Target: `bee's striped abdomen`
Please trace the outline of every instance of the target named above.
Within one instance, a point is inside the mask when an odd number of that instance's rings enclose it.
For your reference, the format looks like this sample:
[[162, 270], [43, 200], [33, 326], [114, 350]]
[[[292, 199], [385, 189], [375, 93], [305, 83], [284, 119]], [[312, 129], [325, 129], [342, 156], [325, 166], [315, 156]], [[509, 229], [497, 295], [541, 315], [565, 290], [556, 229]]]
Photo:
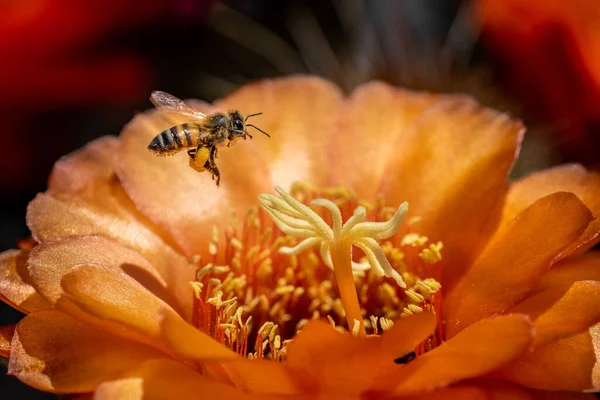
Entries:
[[182, 149], [195, 147], [198, 145], [199, 129], [198, 124], [192, 123], [185, 123], [165, 130], [153, 138], [153, 139], [147, 148], [151, 151], [162, 155], [166, 155], [174, 153]]

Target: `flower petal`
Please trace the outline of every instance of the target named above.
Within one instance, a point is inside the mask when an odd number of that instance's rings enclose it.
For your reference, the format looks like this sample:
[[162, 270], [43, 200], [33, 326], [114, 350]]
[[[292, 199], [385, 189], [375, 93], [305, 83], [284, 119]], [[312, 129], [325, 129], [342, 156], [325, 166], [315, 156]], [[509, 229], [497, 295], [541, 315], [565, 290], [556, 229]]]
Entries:
[[0, 254], [0, 286], [0, 297], [5, 298], [13, 306], [24, 313], [50, 308], [51, 306], [43, 297], [39, 295], [30, 283], [31, 280], [27, 270], [27, 261], [28, 257], [27, 253], [17, 250], [9, 250]]
[[171, 305], [177, 306], [172, 297], [167, 291], [166, 284], [162, 278], [149, 262], [138, 253], [122, 245], [117, 241], [101, 236], [74, 236], [55, 242], [40, 244], [33, 249], [29, 257], [29, 270], [33, 284], [38, 292], [54, 305], [63, 292], [61, 286], [61, 279], [75, 266], [85, 264], [101, 265], [112, 268], [120, 268], [123, 272], [127, 273], [159, 297]]
[[597, 325], [587, 331], [537, 347], [534, 351], [520, 358], [497, 373], [499, 377], [510, 380], [529, 387], [548, 390], [582, 391], [600, 388], [600, 368], [598, 362], [599, 340], [599, 326]]
[[543, 277], [537, 289], [539, 291], [553, 287], [564, 287], [566, 291], [574, 282], [582, 280], [593, 280], [600, 281], [600, 251], [592, 251], [580, 256], [567, 259], [553, 266]]
[[200, 397], [210, 399], [229, 399], [233, 400], [249, 398], [247, 394], [233, 386], [221, 383], [202, 375], [180, 363], [170, 360], [152, 360], [127, 373], [125, 378], [104, 383], [97, 388], [94, 394], [94, 399], [99, 400], [127, 399], [132, 400], [173, 399], [177, 398], [192, 399]]
[[[62, 287], [68, 299], [83, 312], [102, 321], [106, 324], [110, 323], [122, 328], [110, 330], [116, 333], [154, 346], [168, 352], [169, 348], [160, 328], [160, 315], [171, 315], [173, 319], [183, 320], [168, 306], [130, 277], [116, 270], [101, 266], [85, 265], [73, 268], [62, 280]], [[215, 358], [230, 356], [231, 351], [204, 335], [206, 339], [201, 343], [205, 346], [205, 351], [213, 354]]]
[[579, 164], [568, 164], [533, 173], [513, 183], [510, 188], [504, 207], [501, 226], [508, 224], [511, 219], [538, 199], [554, 192], [563, 191], [575, 193], [591, 211], [596, 219], [592, 221], [580, 239], [563, 252], [563, 257], [575, 251], [582, 253], [595, 245], [600, 239], [600, 201], [600, 173], [594, 172], [589, 172]]
[[591, 326], [600, 321], [600, 281], [580, 281], [575, 283], [557, 300], [555, 299], [556, 291], [543, 291], [531, 297], [510, 311], [515, 312], [521, 312], [528, 311], [527, 314], [534, 318], [534, 324], [536, 331], [534, 345], [537, 346], [585, 331]]
[[[263, 111], [263, 115], [255, 117], [248, 121], [271, 134], [271, 138], [266, 138], [260, 133], [248, 129], [255, 138], [248, 146], [243, 142], [244, 151], [255, 152], [261, 163], [269, 169], [271, 186], [281, 186], [287, 190], [292, 182], [299, 181], [323, 187], [327, 177], [329, 133], [333, 131], [338, 109], [342, 103], [342, 92], [328, 81], [315, 77], [297, 76], [292, 77], [260, 81], [243, 87], [227, 97], [217, 102], [216, 106], [221, 109], [239, 109], [245, 114]], [[235, 163], [237, 158], [230, 157], [230, 162]]]
[[426, 111], [389, 146], [395, 150], [395, 154], [388, 162], [380, 190], [389, 205], [394, 205], [406, 201], [410, 204], [409, 216], [419, 216], [423, 218], [415, 228], [419, 234], [444, 243], [444, 256], [442, 272], [442, 286], [449, 291], [485, 245], [492, 234], [500, 217], [503, 197], [507, 188], [506, 179], [518, 151], [524, 130], [522, 124], [494, 111], [483, 108], [469, 98], [461, 97], [447, 97]]
[[378, 390], [387, 389], [392, 395], [405, 395], [427, 391], [466, 379], [483, 375], [503, 366], [516, 358], [528, 349], [534, 337], [534, 330], [530, 320], [525, 315], [513, 314], [489, 318], [478, 321], [430, 352], [405, 365], [398, 365], [383, 376], [379, 381]]
[[142, 224], [133, 219], [126, 219], [120, 216], [107, 213], [103, 210], [75, 198], [68, 202], [60, 201], [46, 194], [40, 194], [29, 204], [27, 214], [27, 223], [37, 241], [41, 243], [63, 239], [68, 236], [83, 235], [101, 235], [111, 238], [136, 251], [146, 258], [165, 280], [169, 291], [177, 300], [181, 310], [187, 316], [191, 315], [192, 304], [188, 283], [193, 277], [193, 269], [182, 256], [178, 254], [158, 236]]
[[327, 163], [329, 184], [344, 185], [354, 190], [361, 199], [375, 200], [381, 182], [385, 177], [385, 170], [390, 158], [398, 157], [398, 153], [392, 144], [417, 117], [439, 97], [425, 93], [418, 93], [396, 88], [382, 82], [371, 82], [363, 85], [354, 90], [351, 96], [337, 112], [337, 125], [328, 145], [329, 162]]
[[336, 392], [342, 394], [357, 394], [373, 386], [378, 377], [397, 366], [393, 361], [411, 352], [435, 330], [436, 320], [433, 314], [424, 312], [397, 320], [392, 327], [380, 337], [354, 337], [348, 334], [341, 334], [325, 321], [313, 320], [309, 321], [298, 335], [288, 346], [287, 364], [297, 369], [305, 371], [314, 377], [322, 392]]
[[235, 353], [224, 348], [226, 352], [215, 353], [211, 349], [217, 342], [186, 322], [169, 314], [164, 314], [161, 319], [161, 327], [164, 336], [175, 353], [182, 357], [205, 362], [213, 360], [217, 360], [221, 362], [220, 366], [235, 385], [250, 393], [293, 394], [314, 385], [310, 380], [303, 376], [288, 365], [264, 360], [247, 360]]
[[10, 344], [13, 337], [16, 326], [15, 324], [0, 326], [0, 356], [7, 358], [9, 358], [10, 352]]
[[542, 198], [526, 209], [506, 227], [494, 237], [479, 258], [454, 289], [447, 297], [445, 306], [448, 338], [452, 336], [462, 329], [481, 318], [505, 311], [514, 305], [536, 286], [544, 273], [549, 269], [556, 256], [567, 246], [579, 237], [592, 219], [589, 209], [572, 193], [559, 192]]
[[11, 345], [11, 355], [8, 366], [8, 373], [18, 378], [26, 384], [41, 390], [58, 393], [71, 392], [88, 392], [94, 390], [103, 381], [115, 379], [121, 374], [145, 361], [155, 358], [165, 358], [164, 354], [150, 347], [101, 332], [86, 324], [54, 310], [46, 310], [33, 313], [23, 319], [17, 326]]

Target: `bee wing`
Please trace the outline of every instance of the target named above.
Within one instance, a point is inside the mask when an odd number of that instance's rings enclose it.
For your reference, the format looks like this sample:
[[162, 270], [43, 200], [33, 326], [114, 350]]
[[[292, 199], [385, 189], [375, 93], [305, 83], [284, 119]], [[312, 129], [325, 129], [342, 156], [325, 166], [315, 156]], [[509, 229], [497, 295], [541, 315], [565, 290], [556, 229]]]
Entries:
[[201, 119], [205, 117], [205, 114], [195, 110], [180, 99], [168, 93], [160, 91], [153, 91], [151, 95], [150, 100], [160, 112], [182, 114], [197, 119]]

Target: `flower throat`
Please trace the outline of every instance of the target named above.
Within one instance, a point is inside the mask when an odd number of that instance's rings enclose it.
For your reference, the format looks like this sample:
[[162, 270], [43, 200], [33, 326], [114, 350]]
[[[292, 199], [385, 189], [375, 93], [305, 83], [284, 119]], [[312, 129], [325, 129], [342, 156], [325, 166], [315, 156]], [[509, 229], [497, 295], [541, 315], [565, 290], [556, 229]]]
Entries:
[[[195, 280], [190, 283], [194, 292], [193, 325], [228, 347], [247, 358], [262, 358], [284, 361], [286, 357], [286, 346], [310, 318], [327, 319], [337, 331], [355, 334], [379, 334], [393, 326], [393, 320], [425, 310], [436, 312], [438, 320], [436, 332], [415, 350], [417, 355], [427, 352], [443, 341], [441, 305], [441, 242], [430, 243], [429, 239], [418, 234], [419, 217], [413, 217], [399, 229], [394, 224], [402, 220], [405, 210], [388, 207], [381, 197], [373, 205], [361, 200], [344, 187], [320, 190], [305, 184], [297, 183], [292, 186], [289, 194], [278, 188], [281, 198], [271, 195], [260, 195], [261, 207], [250, 208], [237, 227], [230, 226], [220, 233], [215, 226], [209, 246], [210, 260], [192, 259], [198, 267]], [[339, 262], [339, 239], [344, 231], [357, 233], [351, 241], [341, 240], [349, 246], [340, 251], [348, 256], [350, 278], [340, 283]], [[376, 242], [372, 237], [362, 237], [365, 233], [387, 238]], [[352, 292], [356, 293], [355, 304], [348, 305]], [[357, 223], [361, 218], [373, 222]], [[350, 258], [350, 245], [355, 249]], [[307, 213], [309, 222], [302, 221]]]

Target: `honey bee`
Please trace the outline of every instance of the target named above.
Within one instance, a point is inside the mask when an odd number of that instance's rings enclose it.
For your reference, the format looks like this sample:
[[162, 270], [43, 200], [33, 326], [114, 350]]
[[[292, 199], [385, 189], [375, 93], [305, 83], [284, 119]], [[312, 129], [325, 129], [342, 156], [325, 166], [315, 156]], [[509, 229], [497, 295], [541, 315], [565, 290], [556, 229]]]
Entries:
[[270, 135], [256, 126], [245, 123], [249, 118], [263, 114], [259, 113], [251, 114], [245, 117], [237, 110], [231, 110], [226, 113], [217, 112], [207, 115], [196, 110], [178, 98], [162, 91], [153, 91], [149, 100], [162, 112], [182, 115], [188, 117], [191, 121], [167, 129], [154, 137], [148, 146], [148, 150], [158, 156], [172, 155], [184, 149], [188, 149], [190, 167], [199, 172], [209, 171], [218, 188], [220, 183], [220, 172], [215, 162], [218, 152], [218, 146], [227, 145], [228, 148], [236, 139], [252, 137], [247, 131], [246, 127], [253, 127], [270, 138]]

